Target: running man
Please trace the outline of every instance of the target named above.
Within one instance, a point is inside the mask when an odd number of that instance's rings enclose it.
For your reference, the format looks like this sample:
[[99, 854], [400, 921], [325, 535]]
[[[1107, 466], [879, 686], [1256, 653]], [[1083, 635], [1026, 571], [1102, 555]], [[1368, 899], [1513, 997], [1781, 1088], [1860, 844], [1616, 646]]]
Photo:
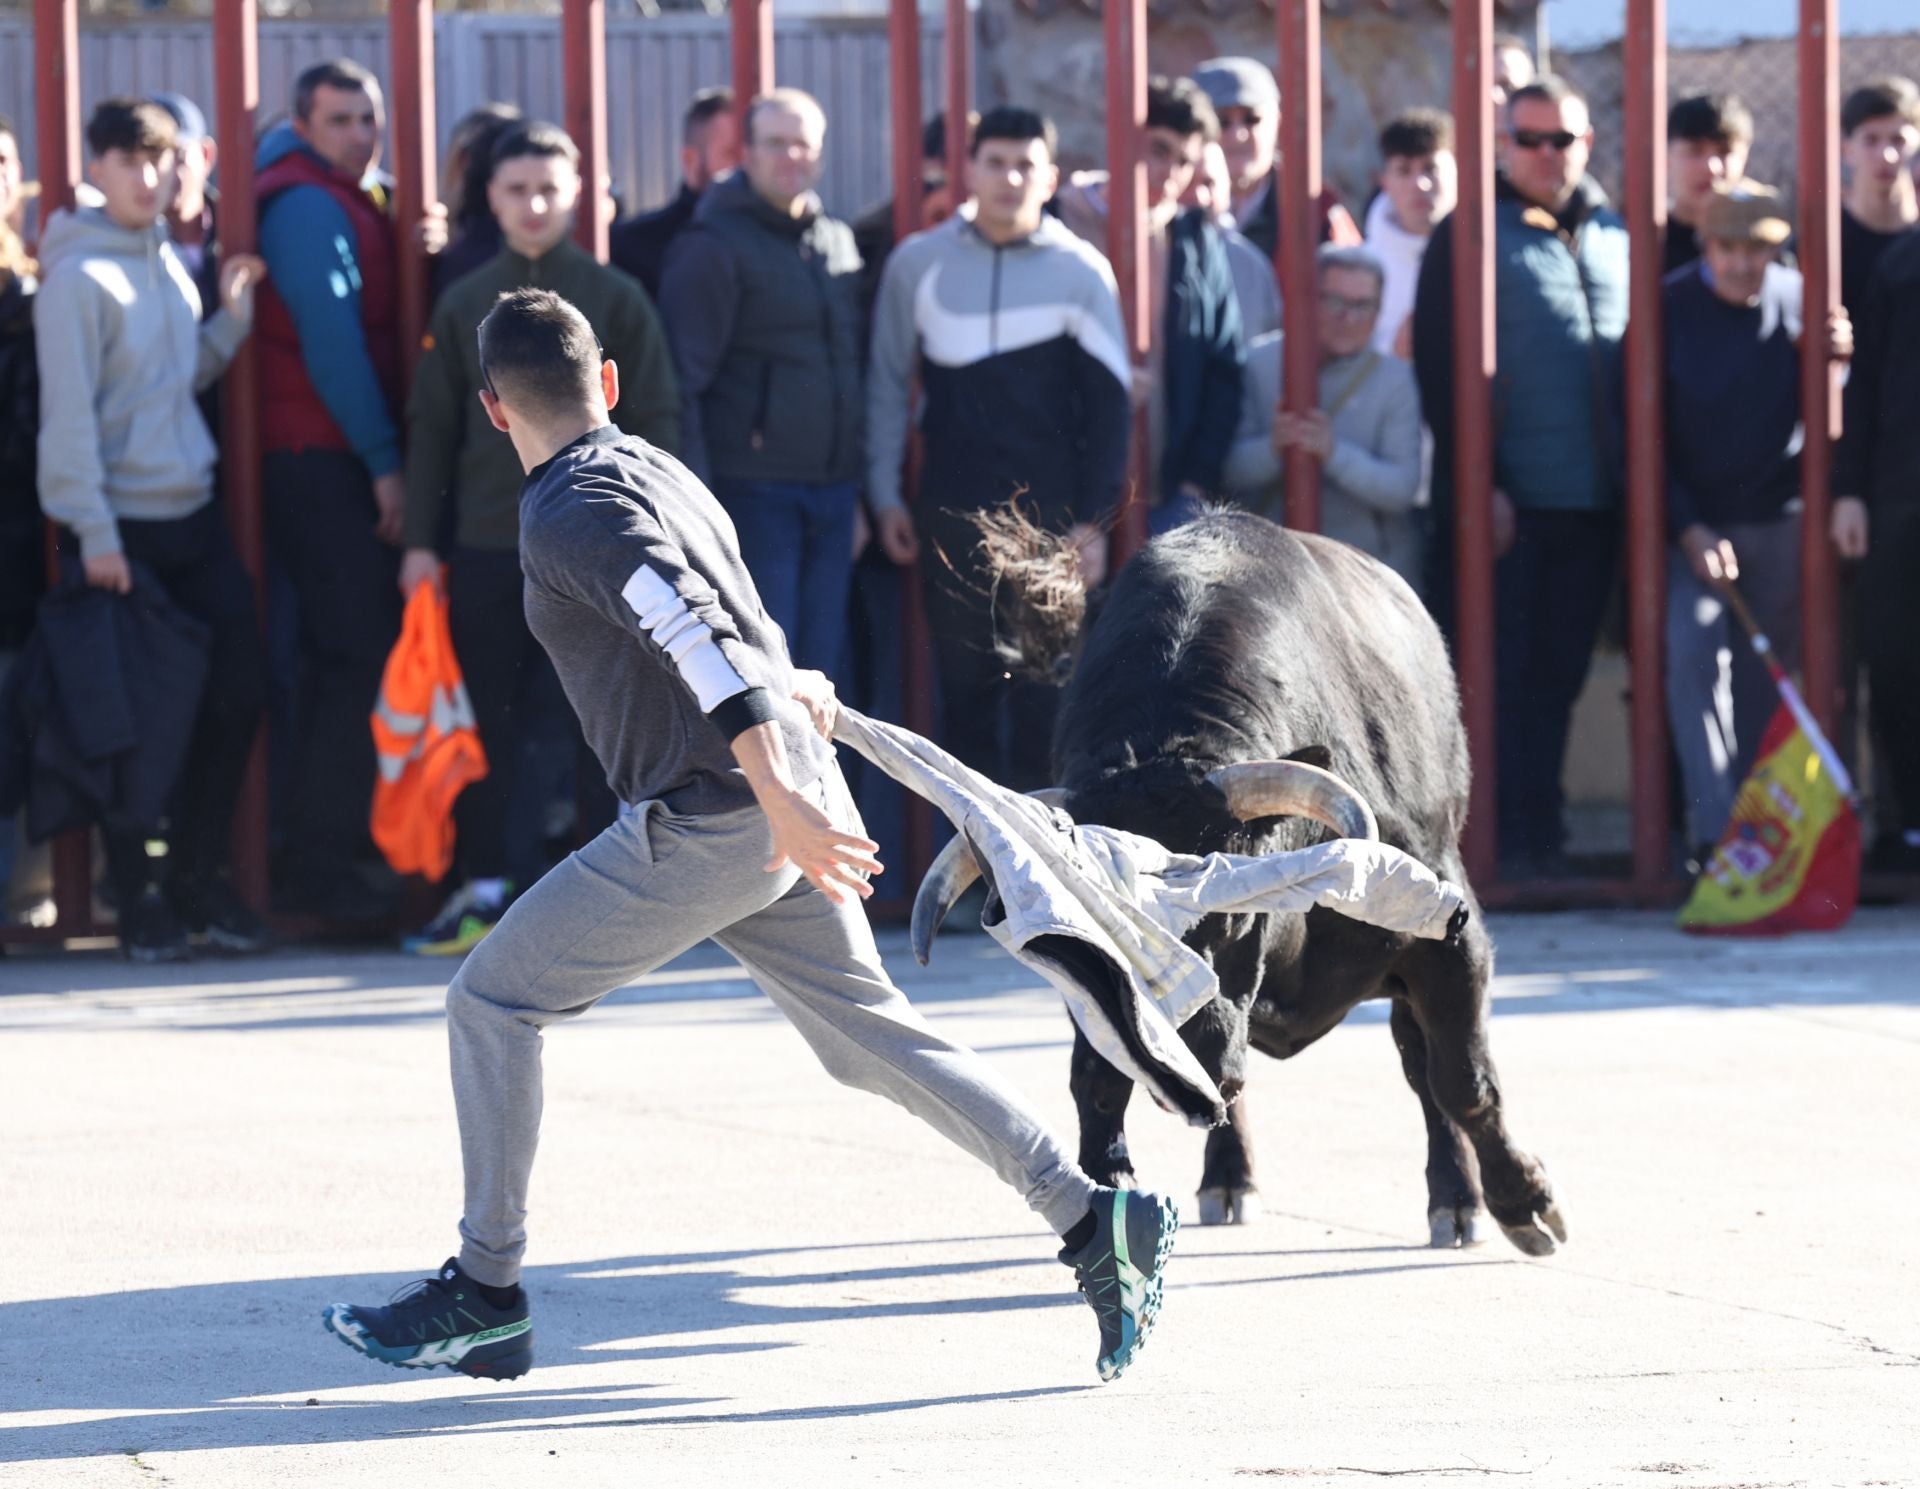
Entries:
[[446, 1366], [477, 1378], [517, 1379], [534, 1361], [528, 1297], [520, 1286], [528, 1183], [541, 1120], [541, 1032], [710, 937], [741, 962], [839, 1080], [890, 1098], [990, 1166], [1054, 1229], [1100, 1324], [1099, 1375], [1117, 1378], [1143, 1343], [1160, 1307], [1163, 1268], [1179, 1221], [1170, 1200], [1097, 1187], [984, 1060], [931, 1028], [886, 975], [860, 902], [880, 868], [827, 742], [837, 704], [826, 677], [792, 669], [782, 634], [765, 614], [722, 506], [677, 460], [609, 424], [619, 378], [580, 311], [550, 291], [526, 288], [504, 294], [479, 328], [481, 403], [528, 471], [519, 507], [527, 621], [552, 661], [624, 811], [616, 823], [533, 885], [462, 965], [447, 994], [453, 1082], [465, 1171], [460, 1253], [384, 1306], [330, 1304], [325, 1327], [369, 1357], [400, 1367]]

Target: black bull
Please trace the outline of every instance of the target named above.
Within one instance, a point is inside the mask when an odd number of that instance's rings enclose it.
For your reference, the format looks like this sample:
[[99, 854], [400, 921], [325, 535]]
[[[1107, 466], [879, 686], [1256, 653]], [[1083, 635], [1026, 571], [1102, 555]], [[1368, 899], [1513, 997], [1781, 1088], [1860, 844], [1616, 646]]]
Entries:
[[[1055, 729], [1054, 771], [1072, 817], [1154, 838], [1176, 851], [1262, 853], [1305, 846], [1325, 830], [1294, 816], [1239, 820], [1207, 773], [1238, 761], [1300, 759], [1332, 769], [1373, 806], [1381, 838], [1465, 887], [1458, 841], [1467, 810], [1470, 767], [1453, 674], [1441, 636], [1417, 598], [1391, 571], [1354, 548], [1238, 513], [1214, 512], [1152, 542], [1122, 573], [1081, 634]], [[1244, 1090], [1248, 1047], [1284, 1060], [1323, 1037], [1363, 1000], [1391, 999], [1391, 1031], [1427, 1124], [1430, 1241], [1439, 1246], [1470, 1243], [1481, 1201], [1520, 1250], [1547, 1255], [1566, 1234], [1543, 1166], [1510, 1140], [1487, 1034], [1492, 948], [1471, 894], [1472, 913], [1462, 933], [1442, 943], [1381, 930], [1332, 912], [1209, 916], [1186, 939], [1213, 964], [1221, 991], [1180, 1033], [1231, 1102], [1228, 1122], [1209, 1131], [1199, 1197], [1202, 1221], [1247, 1219], [1258, 1202]], [[1026, 551], [1016, 555], [1003, 529], [998, 561], [988, 558], [1021, 662], [1039, 675], [1060, 675], [1059, 596], [1058, 550], [1033, 529], [1019, 529]], [[1130, 1185], [1133, 1172], [1123, 1123], [1134, 1085], [1076, 1033], [1070, 1080], [1080, 1122], [1079, 1162], [1098, 1183]], [[1024, 602], [1045, 570], [1055, 636], [1041, 637]]]

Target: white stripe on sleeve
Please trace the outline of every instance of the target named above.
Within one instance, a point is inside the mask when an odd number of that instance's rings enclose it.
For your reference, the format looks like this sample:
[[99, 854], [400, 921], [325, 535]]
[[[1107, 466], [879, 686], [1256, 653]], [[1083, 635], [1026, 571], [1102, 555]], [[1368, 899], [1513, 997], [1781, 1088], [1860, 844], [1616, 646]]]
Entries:
[[707, 625], [690, 612], [685, 601], [669, 583], [645, 565], [638, 567], [623, 587], [622, 597], [637, 617], [641, 628], [670, 656], [683, 679], [693, 691], [702, 712], [708, 712], [728, 698], [747, 691], [749, 687], [723, 655]]

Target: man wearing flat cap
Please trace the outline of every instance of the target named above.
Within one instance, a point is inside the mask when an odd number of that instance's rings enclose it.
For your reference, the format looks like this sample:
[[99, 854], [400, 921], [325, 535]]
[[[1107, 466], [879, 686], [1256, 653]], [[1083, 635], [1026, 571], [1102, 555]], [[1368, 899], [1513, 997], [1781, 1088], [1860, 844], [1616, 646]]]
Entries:
[[[1235, 228], [1271, 261], [1279, 241], [1278, 166], [1278, 136], [1281, 102], [1278, 85], [1270, 69], [1254, 58], [1229, 55], [1205, 61], [1190, 75], [1212, 104], [1220, 123], [1220, 142], [1232, 181], [1232, 210]], [[1318, 241], [1355, 245], [1362, 243], [1362, 234], [1347, 210], [1329, 189], [1320, 195]]]
[[[1799, 651], [1802, 296], [1802, 276], [1777, 261], [1791, 231], [1789, 210], [1771, 187], [1745, 182], [1717, 187], [1699, 216], [1702, 257], [1665, 279], [1666, 519], [1673, 547], [1668, 568], [1666, 703], [1684, 780], [1689, 842], [1700, 850], [1717, 841], [1776, 704], [1771, 680], [1730, 619], [1721, 586], [1736, 582], [1785, 665], [1795, 666]], [[1813, 354], [1843, 361], [1851, 352], [1851, 328], [1842, 310], [1816, 342]]]

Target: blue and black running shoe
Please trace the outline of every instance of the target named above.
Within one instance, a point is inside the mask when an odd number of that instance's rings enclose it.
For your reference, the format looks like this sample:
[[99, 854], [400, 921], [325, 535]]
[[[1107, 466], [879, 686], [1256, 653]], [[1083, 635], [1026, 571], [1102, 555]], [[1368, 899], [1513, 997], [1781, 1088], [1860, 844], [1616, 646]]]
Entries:
[[373, 1359], [401, 1368], [446, 1367], [473, 1377], [504, 1380], [522, 1377], [533, 1365], [533, 1335], [525, 1289], [519, 1289], [513, 1305], [501, 1309], [490, 1304], [452, 1258], [435, 1275], [406, 1285], [384, 1307], [332, 1303], [322, 1310], [325, 1328], [348, 1345]]
[[1096, 1363], [1102, 1381], [1117, 1379], [1144, 1345], [1158, 1315], [1162, 1303], [1163, 1275], [1180, 1221], [1173, 1201], [1146, 1192], [1102, 1189], [1092, 1204], [1095, 1234], [1078, 1252], [1061, 1251], [1059, 1260], [1075, 1268], [1080, 1289], [1096, 1312], [1101, 1332], [1101, 1350]]

